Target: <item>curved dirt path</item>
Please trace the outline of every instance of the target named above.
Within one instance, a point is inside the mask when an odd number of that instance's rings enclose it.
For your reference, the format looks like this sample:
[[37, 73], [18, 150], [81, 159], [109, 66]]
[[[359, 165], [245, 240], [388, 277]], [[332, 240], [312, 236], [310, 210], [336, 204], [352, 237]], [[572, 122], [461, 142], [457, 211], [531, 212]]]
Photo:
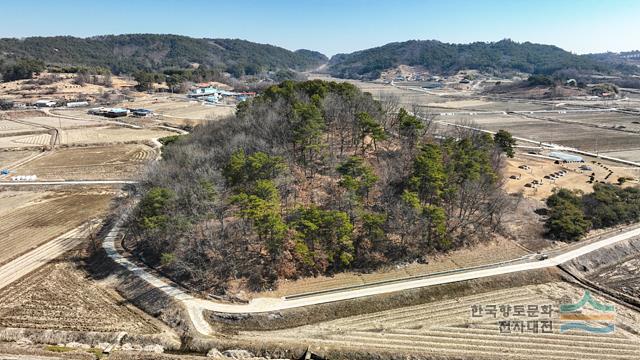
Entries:
[[212, 334], [211, 327], [204, 318], [203, 311], [207, 310], [216, 312], [236, 314], [269, 312], [339, 301], [418, 288], [481, 278], [524, 271], [553, 267], [602, 248], [633, 238], [640, 236], [640, 228], [625, 231], [615, 235], [574, 248], [558, 252], [548, 259], [540, 261], [528, 259], [516, 264], [491, 266], [487, 268], [468, 270], [456, 270], [425, 278], [403, 280], [387, 284], [371, 285], [346, 290], [289, 298], [256, 298], [246, 304], [231, 304], [196, 298], [164, 280], [150, 273], [121, 255], [117, 250], [115, 243], [122, 231], [121, 227], [125, 219], [124, 215], [116, 223], [104, 240], [103, 247], [108, 255], [116, 262], [134, 274], [178, 301], [183, 303], [197, 331], [204, 335]]

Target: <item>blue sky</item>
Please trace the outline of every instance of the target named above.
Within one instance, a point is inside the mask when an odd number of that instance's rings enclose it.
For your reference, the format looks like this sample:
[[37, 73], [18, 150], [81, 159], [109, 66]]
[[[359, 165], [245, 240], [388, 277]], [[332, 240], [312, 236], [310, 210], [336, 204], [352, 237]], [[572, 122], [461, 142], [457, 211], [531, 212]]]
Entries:
[[243, 0], [100, 0], [15, 0], [3, 1], [0, 25], [0, 37], [16, 37], [62, 35], [85, 36], [128, 33], [170, 33], [198, 37], [238, 38], [281, 46], [292, 50], [303, 48], [321, 51], [327, 55], [358, 50], [381, 45], [389, 42], [413, 39], [435, 39], [447, 42], [464, 43], [476, 41], [497, 41], [504, 38], [556, 45], [576, 53], [634, 50], [640, 48], [640, 0], [403, 0]]

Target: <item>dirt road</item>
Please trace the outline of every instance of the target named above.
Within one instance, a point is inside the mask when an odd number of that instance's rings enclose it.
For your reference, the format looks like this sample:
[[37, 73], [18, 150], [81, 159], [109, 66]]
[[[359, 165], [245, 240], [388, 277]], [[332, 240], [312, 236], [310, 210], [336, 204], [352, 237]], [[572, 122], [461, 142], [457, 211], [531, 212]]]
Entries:
[[103, 241], [103, 247], [107, 253], [113, 260], [166, 294], [183, 303], [188, 311], [195, 328], [204, 335], [212, 333], [211, 327], [204, 318], [203, 311], [207, 310], [224, 313], [256, 313], [276, 311], [376, 295], [429, 286], [456, 282], [524, 271], [553, 267], [583, 255], [626, 240], [640, 236], [640, 228], [625, 231], [615, 235], [577, 247], [555, 253], [546, 260], [523, 259], [520, 263], [490, 266], [486, 268], [467, 270], [463, 269], [451, 271], [430, 277], [400, 281], [387, 284], [360, 287], [346, 290], [286, 298], [256, 298], [247, 304], [230, 304], [195, 298], [147, 271], [124, 257], [118, 252], [115, 243], [120, 236], [124, 220], [124, 216], [114, 226]]

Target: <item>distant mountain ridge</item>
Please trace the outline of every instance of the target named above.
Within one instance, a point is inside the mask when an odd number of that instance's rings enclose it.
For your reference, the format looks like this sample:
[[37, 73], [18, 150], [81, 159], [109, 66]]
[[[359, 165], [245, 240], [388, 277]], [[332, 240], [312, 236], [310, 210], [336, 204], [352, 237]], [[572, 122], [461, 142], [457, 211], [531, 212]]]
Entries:
[[585, 55], [595, 60], [607, 62], [614, 64], [626, 64], [640, 66], [640, 50], [635, 50], [631, 51], [621, 52], [619, 53], [611, 52], [591, 54]]
[[330, 59], [327, 70], [331, 75], [344, 78], [362, 78], [373, 79], [378, 77], [382, 71], [401, 65], [415, 66], [419, 65], [434, 73], [452, 73], [465, 68], [497, 73], [516, 72], [548, 74], [563, 70], [574, 69], [584, 72], [605, 73], [628, 72], [637, 72], [637, 68], [621, 63], [615, 64], [585, 55], [577, 55], [551, 45], [534, 44], [529, 42], [519, 43], [506, 39], [496, 42], [478, 42], [467, 44], [451, 44], [433, 40], [415, 40], [393, 43], [348, 54], [337, 54]]
[[41, 60], [48, 64], [98, 66], [110, 68], [114, 73], [128, 73], [139, 70], [158, 70], [174, 67], [185, 67], [192, 63], [197, 63], [224, 70], [231, 70], [235, 73], [254, 73], [261, 70], [279, 70], [283, 69], [306, 70], [314, 68], [329, 60], [327, 57], [315, 51], [305, 50], [292, 51], [272, 45], [254, 43], [249, 41], [236, 39], [216, 39], [194, 38], [176, 35], [152, 34], [129, 34], [127, 35], [108, 35], [85, 38], [66, 36], [42, 37], [30, 37], [22, 39], [8, 38], [0, 38], [0, 59], [4, 58], [9, 60], [26, 57]]

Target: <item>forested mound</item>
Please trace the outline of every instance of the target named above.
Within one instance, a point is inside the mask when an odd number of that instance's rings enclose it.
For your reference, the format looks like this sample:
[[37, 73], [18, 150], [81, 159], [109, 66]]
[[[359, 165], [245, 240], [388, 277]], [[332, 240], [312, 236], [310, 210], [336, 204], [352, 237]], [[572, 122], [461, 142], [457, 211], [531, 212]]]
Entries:
[[421, 259], [491, 237], [489, 233], [499, 227], [502, 214], [511, 200], [500, 189], [500, 164], [503, 152], [512, 153], [510, 135], [502, 131], [495, 139], [484, 133], [461, 129], [449, 134], [439, 129], [428, 118], [411, 115], [392, 101], [379, 102], [350, 84], [318, 81], [298, 83], [287, 81], [238, 106], [237, 116], [196, 128], [191, 134], [170, 143], [163, 151], [163, 160], [154, 164], [140, 190], [142, 198], [130, 221], [131, 241], [137, 253], [149, 263], [161, 267], [175, 279], [201, 290], [225, 290], [232, 284], [258, 290], [271, 287], [277, 279], [329, 274], [350, 269], [369, 271], [382, 265]]
[[637, 73], [639, 68], [624, 64], [606, 62], [594, 57], [577, 55], [551, 45], [534, 44], [529, 42], [519, 43], [509, 40], [488, 43], [478, 42], [467, 44], [451, 44], [433, 40], [411, 41], [390, 43], [382, 46], [346, 54], [339, 54], [332, 57], [328, 67], [329, 73], [336, 77], [377, 79], [382, 71], [402, 65], [422, 66], [432, 73], [441, 74], [448, 74], [467, 69], [474, 69], [495, 74], [518, 72], [544, 74], [550, 75], [558, 71], [572, 69], [587, 73], [614, 73], [618, 72]]
[[44, 37], [30, 37], [22, 39], [8, 38], [0, 39], [0, 60], [4, 58], [6, 62], [25, 58], [38, 60], [50, 64], [65, 66], [84, 66], [109, 68], [114, 74], [131, 73], [138, 71], [159, 71], [168, 68], [184, 68], [193, 63], [203, 64], [214, 69], [227, 71], [234, 74], [254, 74], [260, 71], [281, 70], [291, 69], [298, 70], [312, 69], [327, 61], [326, 57], [319, 53], [307, 50], [290, 51], [279, 47], [236, 39], [202, 39], [176, 35], [160, 34], [127, 34], [125, 35], [110, 35], [82, 38], [66, 36]]

